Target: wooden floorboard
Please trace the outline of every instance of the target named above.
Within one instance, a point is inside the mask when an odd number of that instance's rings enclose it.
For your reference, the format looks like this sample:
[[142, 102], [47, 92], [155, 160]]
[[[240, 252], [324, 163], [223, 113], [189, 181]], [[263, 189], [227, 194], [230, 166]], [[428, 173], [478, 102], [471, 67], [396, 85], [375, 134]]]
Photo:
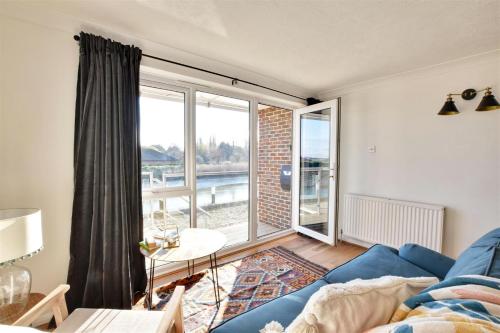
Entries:
[[[263, 250], [278, 246], [282, 246], [311, 261], [328, 269], [334, 268], [363, 253], [366, 248], [344, 242], [340, 242], [334, 247], [311, 238], [298, 234], [292, 234], [248, 249], [242, 250], [232, 254], [218, 257], [218, 263], [219, 265], [245, 257]], [[182, 270], [175, 273], [155, 277], [155, 286], [161, 285], [183, 277], [187, 274], [187, 270]], [[207, 268], [208, 264], [201, 264], [196, 267], [197, 271]]]

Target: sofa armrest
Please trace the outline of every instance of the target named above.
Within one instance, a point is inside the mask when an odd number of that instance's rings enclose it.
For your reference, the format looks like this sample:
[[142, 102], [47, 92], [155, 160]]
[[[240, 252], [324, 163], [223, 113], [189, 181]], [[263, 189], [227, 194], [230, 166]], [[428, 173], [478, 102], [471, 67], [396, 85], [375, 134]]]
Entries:
[[450, 269], [454, 264], [455, 260], [430, 249], [424, 247], [419, 245], [410, 243], [402, 246], [399, 250], [399, 256], [417, 266], [433, 274], [442, 280]]

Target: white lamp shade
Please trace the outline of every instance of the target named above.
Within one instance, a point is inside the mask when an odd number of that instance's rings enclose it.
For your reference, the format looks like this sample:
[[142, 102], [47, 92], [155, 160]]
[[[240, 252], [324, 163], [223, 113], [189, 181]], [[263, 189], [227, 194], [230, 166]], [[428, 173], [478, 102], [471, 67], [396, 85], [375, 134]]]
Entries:
[[40, 209], [0, 209], [0, 265], [5, 263], [23, 259], [36, 253], [43, 248], [41, 213]]

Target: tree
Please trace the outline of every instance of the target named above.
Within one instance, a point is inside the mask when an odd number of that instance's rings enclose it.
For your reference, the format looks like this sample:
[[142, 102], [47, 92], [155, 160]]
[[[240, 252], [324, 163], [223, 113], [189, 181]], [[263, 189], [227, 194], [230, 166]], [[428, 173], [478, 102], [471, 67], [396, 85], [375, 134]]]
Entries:
[[201, 138], [199, 138], [196, 148], [196, 157], [197, 163], [201, 163], [204, 164], [209, 163], [208, 149], [206, 145], [203, 142]]
[[168, 147], [168, 148], [165, 152], [165, 153], [168, 157], [169, 160], [178, 161], [182, 161], [184, 158], [184, 152], [180, 150], [180, 148], [176, 145], [172, 145]]
[[208, 152], [208, 162], [210, 163], [217, 162], [219, 159], [218, 154], [218, 150], [215, 137], [210, 137], [209, 141]]
[[221, 142], [217, 150], [217, 162], [221, 162], [228, 161], [230, 160], [233, 153], [233, 146], [227, 143], [223, 142]]
[[239, 146], [235, 146], [233, 149], [232, 156], [231, 154], [230, 161], [233, 162], [244, 162], [248, 161], [248, 151], [247, 151], [243, 148]]

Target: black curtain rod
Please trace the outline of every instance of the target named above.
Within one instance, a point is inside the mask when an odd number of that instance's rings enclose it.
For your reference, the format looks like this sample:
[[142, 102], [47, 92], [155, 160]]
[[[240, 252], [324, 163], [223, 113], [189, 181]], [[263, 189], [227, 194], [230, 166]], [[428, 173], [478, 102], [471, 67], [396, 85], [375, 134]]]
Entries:
[[[255, 83], [249, 81], [243, 80], [223, 74], [197, 67], [170, 60], [163, 58], [150, 55], [143, 53], [142, 56], [169, 63], [207, 73], [232, 80], [231, 82], [233, 86], [240, 82], [255, 86], [261, 88], [275, 92], [292, 97], [296, 98], [301, 100], [308, 101], [308, 98], [306, 98], [287, 93], [276, 89], [271, 88]], [[79, 41], [81, 36], [75, 35], [73, 37], [75, 41]]]

